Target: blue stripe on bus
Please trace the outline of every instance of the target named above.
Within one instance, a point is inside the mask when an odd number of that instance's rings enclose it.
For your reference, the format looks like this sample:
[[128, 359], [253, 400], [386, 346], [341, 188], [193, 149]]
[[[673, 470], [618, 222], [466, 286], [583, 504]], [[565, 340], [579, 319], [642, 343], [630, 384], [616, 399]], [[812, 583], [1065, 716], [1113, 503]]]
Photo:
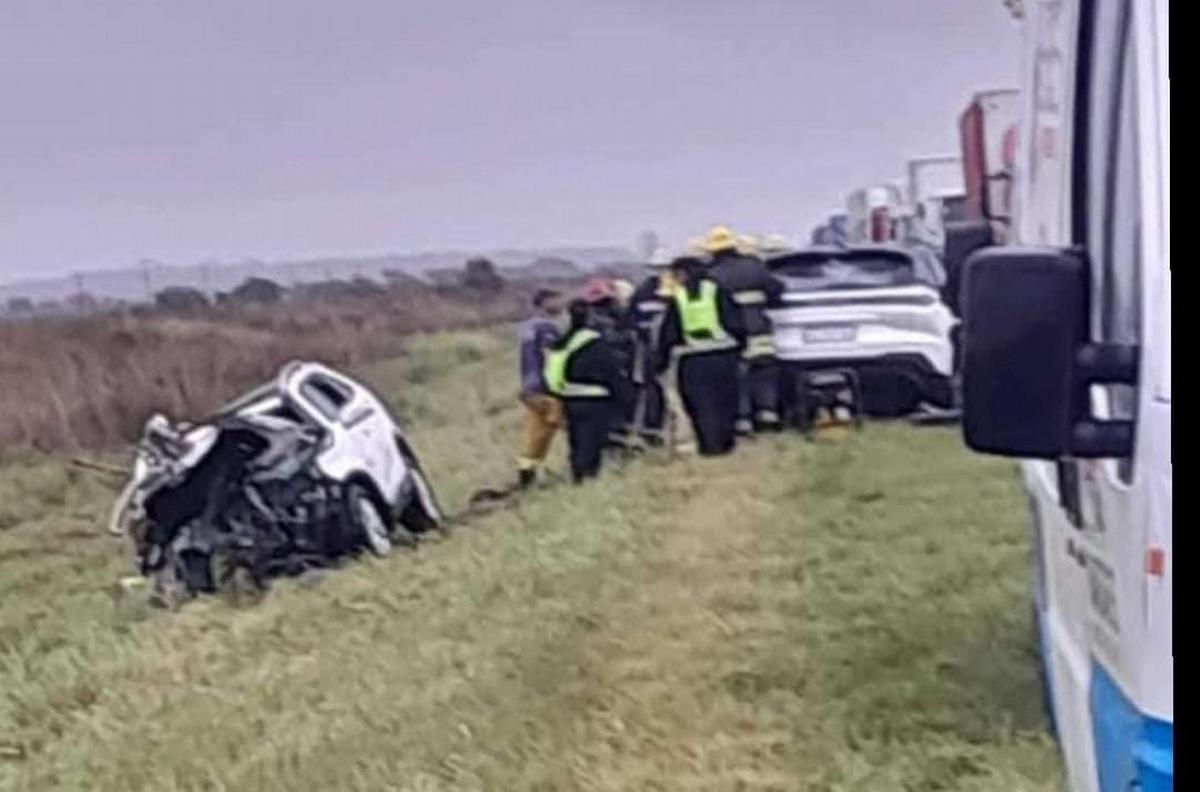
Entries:
[[1128, 792], [1132, 787], [1147, 792], [1170, 792], [1173, 788], [1173, 724], [1148, 717], [1133, 705], [1104, 668], [1093, 661], [1090, 688], [1090, 702], [1098, 780], [1100, 792]]

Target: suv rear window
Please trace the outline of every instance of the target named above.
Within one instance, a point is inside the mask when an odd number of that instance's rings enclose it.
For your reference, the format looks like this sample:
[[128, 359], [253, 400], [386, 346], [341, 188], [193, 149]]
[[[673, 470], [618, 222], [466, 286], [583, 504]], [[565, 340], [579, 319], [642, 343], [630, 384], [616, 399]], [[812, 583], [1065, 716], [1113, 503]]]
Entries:
[[772, 272], [783, 281], [788, 291], [814, 291], [914, 285], [924, 281], [916, 275], [913, 259], [901, 254], [846, 254], [805, 252], [779, 258], [771, 263]]

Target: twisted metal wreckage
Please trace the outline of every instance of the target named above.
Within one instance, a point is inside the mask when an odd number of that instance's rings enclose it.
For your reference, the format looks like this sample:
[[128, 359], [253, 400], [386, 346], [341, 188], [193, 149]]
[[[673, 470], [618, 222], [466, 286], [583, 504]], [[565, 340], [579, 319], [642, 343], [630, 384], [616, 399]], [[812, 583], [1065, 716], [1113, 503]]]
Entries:
[[272, 577], [325, 567], [364, 550], [382, 557], [396, 544], [413, 545], [419, 536], [443, 525], [443, 517], [416, 456], [384, 404], [363, 385], [318, 363], [297, 362], [286, 365], [274, 381], [259, 387], [198, 424], [172, 424], [159, 414], [148, 421], [138, 445], [133, 472], [113, 508], [109, 532], [131, 539], [139, 573], [153, 585], [154, 593], [168, 602], [246, 584], [262, 590]]

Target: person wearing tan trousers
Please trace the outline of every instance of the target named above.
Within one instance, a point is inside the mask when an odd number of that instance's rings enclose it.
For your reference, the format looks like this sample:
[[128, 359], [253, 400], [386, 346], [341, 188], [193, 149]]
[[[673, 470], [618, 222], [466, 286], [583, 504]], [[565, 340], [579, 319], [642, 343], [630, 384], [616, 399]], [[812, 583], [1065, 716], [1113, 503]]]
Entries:
[[523, 489], [533, 483], [549, 451], [555, 436], [563, 421], [561, 402], [547, 392], [543, 374], [546, 352], [561, 336], [557, 321], [563, 310], [561, 294], [551, 290], [539, 290], [533, 297], [534, 315], [522, 322], [519, 328], [521, 393], [520, 397], [524, 410], [524, 428], [522, 449], [518, 461], [519, 484]]

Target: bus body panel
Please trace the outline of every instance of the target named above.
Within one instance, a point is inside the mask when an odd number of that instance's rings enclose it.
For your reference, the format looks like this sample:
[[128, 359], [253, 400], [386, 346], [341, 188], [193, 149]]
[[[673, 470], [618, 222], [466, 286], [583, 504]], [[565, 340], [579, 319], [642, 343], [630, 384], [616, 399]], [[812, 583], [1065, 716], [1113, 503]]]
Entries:
[[[1040, 568], [1033, 592], [1052, 717], [1072, 790], [1127, 790], [1135, 782], [1143, 789], [1171, 789], [1173, 752], [1173, 665], [1171, 619], [1170, 275], [1169, 262], [1169, 84], [1166, 79], [1166, 0], [1128, 4], [1135, 108], [1139, 238], [1140, 372], [1135, 409], [1135, 447], [1132, 459], [1025, 461], [1021, 467], [1033, 508], [1033, 539]], [[1020, 244], [1067, 246], [1081, 242], [1073, 238], [1072, 169], [1077, 135], [1075, 110], [1080, 10], [1095, 13], [1098, 4], [1079, 0], [1040, 0], [1027, 6], [1024, 39], [1022, 114], [1015, 171], [1013, 239]], [[1097, 46], [1092, 75], [1124, 74], [1117, 51]], [[1093, 409], [1097, 417], [1117, 417], [1109, 388], [1093, 388]], [[1112, 24], [1114, 5], [1105, 3], [1106, 19], [1093, 18], [1095, 27]], [[1091, 128], [1079, 132], [1079, 145], [1090, 145]], [[1118, 165], [1088, 162], [1090, 167], [1117, 169]]]

